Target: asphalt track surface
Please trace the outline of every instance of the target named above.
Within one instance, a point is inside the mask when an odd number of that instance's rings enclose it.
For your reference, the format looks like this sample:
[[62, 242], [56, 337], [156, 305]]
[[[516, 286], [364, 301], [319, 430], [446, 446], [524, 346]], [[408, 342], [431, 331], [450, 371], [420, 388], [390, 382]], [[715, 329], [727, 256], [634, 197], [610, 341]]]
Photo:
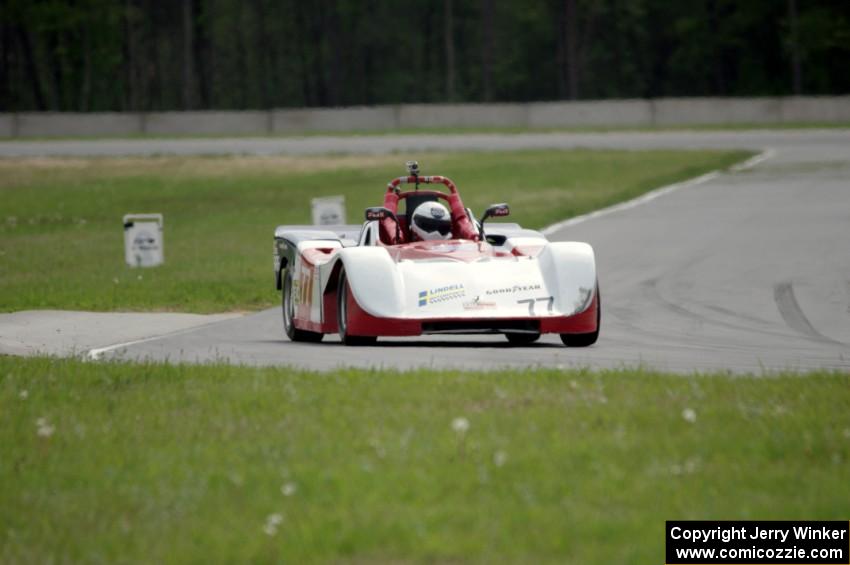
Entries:
[[133, 344], [98, 348], [98, 358], [147, 359], [196, 362], [223, 361], [253, 365], [286, 365], [325, 370], [346, 366], [398, 368], [438, 368], [565, 367], [614, 368], [641, 366], [668, 371], [723, 371], [760, 374], [769, 371], [820, 369], [850, 370], [850, 130], [814, 131], [706, 132], [420, 136], [269, 139], [0, 143], [0, 154], [7, 157], [48, 155], [253, 154], [366, 153], [399, 151], [401, 162], [412, 152], [431, 150], [600, 147], [605, 148], [747, 148], [763, 153], [753, 166], [712, 175], [658, 193], [652, 198], [553, 228], [549, 239], [589, 241], [596, 251], [603, 304], [602, 334], [597, 345], [582, 349], [565, 349], [556, 336], [547, 336], [529, 347], [509, 347], [502, 336], [432, 336], [380, 339], [376, 347], [343, 347], [335, 336], [327, 336], [323, 344], [293, 344], [283, 336], [279, 308]]

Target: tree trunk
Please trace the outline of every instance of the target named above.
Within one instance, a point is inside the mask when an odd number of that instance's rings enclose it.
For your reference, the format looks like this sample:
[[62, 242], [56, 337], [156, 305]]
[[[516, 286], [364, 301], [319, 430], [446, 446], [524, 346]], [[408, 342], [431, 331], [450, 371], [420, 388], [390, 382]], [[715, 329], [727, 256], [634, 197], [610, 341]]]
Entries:
[[182, 92], [183, 110], [189, 110], [193, 109], [195, 105], [195, 81], [194, 58], [195, 49], [194, 30], [194, 13], [192, 0], [183, 0], [182, 5], [183, 41], [183, 71]]
[[18, 27], [17, 30], [19, 42], [23, 53], [26, 71], [29, 76], [31, 84], [37, 111], [43, 111], [47, 109], [46, 106], [43, 87], [40, 79], [28, 33], [25, 29]]
[[578, 32], [577, 19], [576, 0], [565, 0], [565, 8], [566, 30], [565, 42], [566, 50], [566, 70], [569, 98], [575, 101], [579, 96], [579, 87], [578, 83], [579, 79], [577, 53], [578, 55]]
[[194, 9], [193, 20], [195, 26], [193, 35], [195, 39], [194, 52], [195, 62], [194, 66], [196, 83], [196, 102], [201, 109], [210, 109], [212, 97], [211, 89], [212, 77], [210, 59], [212, 55], [211, 43], [209, 38], [208, 23], [201, 10], [199, 2], [193, 4]]
[[124, 61], [125, 83], [126, 87], [124, 104], [125, 110], [134, 111], [139, 111], [139, 97], [138, 92], [139, 88], [137, 76], [137, 50], [135, 26], [133, 20], [134, 18], [132, 0], [125, 0], [123, 17], [124, 29]]
[[708, 1], [708, 28], [710, 32], [711, 42], [711, 64], [713, 71], [714, 91], [709, 94], [720, 96], [727, 96], [727, 67], [723, 49], [721, 43], [723, 31], [721, 27], [721, 22], [722, 18], [719, 12], [720, 8], [715, 0]]
[[556, 51], [556, 64], [557, 90], [558, 98], [563, 99], [567, 97], [567, 86], [566, 71], [567, 67], [566, 58], [565, 32], [566, 28], [566, 19], [565, 10], [559, 9], [557, 14], [557, 18], [555, 23]]
[[494, 0], [482, 0], [481, 4], [482, 16], [482, 46], [481, 59], [483, 101], [489, 102], [493, 99], [492, 86], [492, 66], [495, 40], [494, 37]]
[[273, 106], [273, 96], [274, 89], [278, 88], [277, 71], [273, 63], [278, 49], [278, 42], [269, 37], [267, 30], [268, 20], [268, 15], [263, 4], [262, 0], [255, 0], [252, 4], [257, 22], [257, 31], [252, 48], [257, 54], [257, 61], [260, 80], [259, 91], [260, 108], [268, 109]]
[[245, 20], [244, 13], [245, 7], [242, 2], [236, 2], [237, 13], [232, 21], [231, 33], [236, 37], [236, 54], [238, 81], [236, 104], [231, 101], [231, 108], [241, 110], [245, 110], [248, 103], [248, 64], [246, 50], [247, 48], [244, 33], [244, 24]]
[[10, 81], [9, 76], [12, 72], [10, 68], [10, 58], [11, 44], [10, 35], [11, 27], [4, 22], [0, 22], [0, 112], [8, 112], [15, 109], [11, 107], [13, 97], [10, 91]]
[[295, 1], [294, 5], [295, 17], [295, 31], [293, 39], [293, 47], [297, 52], [299, 64], [299, 74], [302, 96], [302, 100], [295, 103], [299, 106], [316, 106], [318, 98], [317, 89], [312, 68], [312, 60], [311, 55], [316, 55], [311, 38], [311, 14], [307, 11], [313, 7], [310, 3]]
[[453, 0], [444, 0], [444, 34], [446, 65], [446, 101], [450, 102], [455, 99], [455, 64], [454, 41], [453, 4]]
[[52, 111], [59, 111], [63, 110], [62, 96], [64, 92], [63, 69], [61, 38], [60, 31], [52, 31], [47, 34], [47, 53], [43, 60], [48, 71], [47, 75], [51, 78], [47, 81], [49, 98], [49, 106]]
[[317, 2], [312, 4], [314, 10], [310, 22], [311, 40], [314, 52], [312, 69], [312, 73], [316, 81], [316, 102], [318, 106], [323, 107], [328, 106], [329, 102], [329, 89], [327, 77], [325, 50], [325, 4]]
[[83, 37], [84, 51], [84, 55], [82, 75], [83, 75], [80, 90], [79, 104], [77, 110], [84, 112], [91, 110], [92, 59], [91, 34], [89, 25], [84, 22], [82, 31]]
[[343, 33], [344, 28], [340, 23], [338, 2], [330, 2], [327, 12], [323, 16], [323, 36], [328, 38], [328, 45], [330, 50], [329, 75], [327, 80], [328, 102], [330, 106], [337, 106], [342, 104], [341, 95], [342, 90], [340, 86], [344, 84], [346, 78], [343, 73], [342, 54], [346, 42]]
[[792, 86], [793, 94], [798, 96], [802, 94], [802, 67], [800, 51], [798, 25], [798, 16], [796, 0], [788, 0], [788, 13], [791, 37], [790, 45], [791, 55]]

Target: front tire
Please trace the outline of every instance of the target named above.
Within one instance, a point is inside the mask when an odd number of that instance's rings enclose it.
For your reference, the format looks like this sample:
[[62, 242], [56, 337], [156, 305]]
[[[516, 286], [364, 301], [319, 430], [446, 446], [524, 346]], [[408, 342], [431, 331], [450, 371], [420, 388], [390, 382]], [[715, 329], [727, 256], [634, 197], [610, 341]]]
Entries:
[[337, 307], [338, 319], [338, 326], [340, 339], [344, 345], [351, 346], [373, 345], [377, 340], [377, 336], [360, 336], [350, 335], [348, 331], [348, 296], [350, 292], [345, 271], [341, 269], [338, 287]]
[[540, 337], [539, 333], [534, 334], [524, 333], [504, 333], [505, 336], [510, 344], [515, 346], [519, 346], [528, 345], [537, 341]]
[[590, 333], [576, 334], [559, 334], [564, 345], [568, 347], [586, 347], [594, 344], [598, 339], [601, 322], [601, 296], [599, 292], [599, 288], [597, 283], [596, 291], [597, 311], [596, 326], [596, 330]]
[[294, 304], [292, 300], [292, 279], [290, 271], [287, 269], [284, 276], [282, 294], [282, 313], [284, 330], [288, 338], [294, 342], [320, 342], [323, 338], [324, 334], [296, 328], [294, 324]]

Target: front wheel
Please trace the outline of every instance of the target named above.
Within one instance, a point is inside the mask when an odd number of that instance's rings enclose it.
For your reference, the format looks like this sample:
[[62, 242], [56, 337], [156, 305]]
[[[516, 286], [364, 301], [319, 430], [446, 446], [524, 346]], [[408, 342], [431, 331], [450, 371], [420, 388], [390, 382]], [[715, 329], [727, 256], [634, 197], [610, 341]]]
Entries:
[[517, 346], [528, 345], [537, 341], [540, 337], [540, 333], [504, 333], [505, 336], [510, 344]]
[[344, 345], [352, 346], [373, 345], [377, 340], [377, 336], [360, 336], [350, 335], [348, 331], [348, 296], [350, 292], [345, 271], [341, 270], [338, 287], [338, 300], [337, 304], [339, 336]]
[[594, 332], [579, 334], [559, 334], [564, 345], [568, 347], [586, 347], [594, 344], [598, 339], [601, 321], [601, 298], [598, 285], [597, 284], [596, 291], [597, 310], [596, 329]]
[[282, 294], [282, 312], [284, 329], [287, 336], [292, 342], [318, 342], [322, 340], [324, 334], [296, 328], [294, 324], [294, 306], [292, 294], [292, 279], [290, 271], [288, 269], [284, 275]]

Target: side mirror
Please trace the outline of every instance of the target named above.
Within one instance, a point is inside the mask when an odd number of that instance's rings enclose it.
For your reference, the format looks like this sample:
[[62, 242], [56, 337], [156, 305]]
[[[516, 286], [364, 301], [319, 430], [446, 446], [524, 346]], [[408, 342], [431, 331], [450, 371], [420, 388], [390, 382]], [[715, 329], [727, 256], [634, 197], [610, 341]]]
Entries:
[[365, 217], [366, 221], [383, 220], [390, 217], [395, 223], [396, 231], [395, 235], [396, 241], [400, 241], [401, 237], [401, 233], [399, 220], [393, 212], [384, 207], [370, 207], [365, 210]]
[[502, 203], [498, 204], [494, 204], [488, 207], [483, 214], [480, 221], [480, 235], [482, 240], [484, 240], [484, 222], [491, 217], [505, 217], [510, 215], [510, 210], [507, 203]]
[[370, 207], [365, 210], [365, 220], [368, 221], [382, 220], [388, 218], [396, 219], [395, 215], [388, 209], [384, 207]]
[[510, 215], [510, 210], [508, 204], [504, 203], [494, 204], [488, 207], [485, 211], [482, 217], [482, 222], [486, 219], [490, 217], [504, 217]]
[[486, 209], [481, 218], [480, 222], [482, 226], [487, 219], [491, 217], [504, 217], [510, 215], [510, 211], [509, 207], [507, 203], [500, 203], [491, 205]]

